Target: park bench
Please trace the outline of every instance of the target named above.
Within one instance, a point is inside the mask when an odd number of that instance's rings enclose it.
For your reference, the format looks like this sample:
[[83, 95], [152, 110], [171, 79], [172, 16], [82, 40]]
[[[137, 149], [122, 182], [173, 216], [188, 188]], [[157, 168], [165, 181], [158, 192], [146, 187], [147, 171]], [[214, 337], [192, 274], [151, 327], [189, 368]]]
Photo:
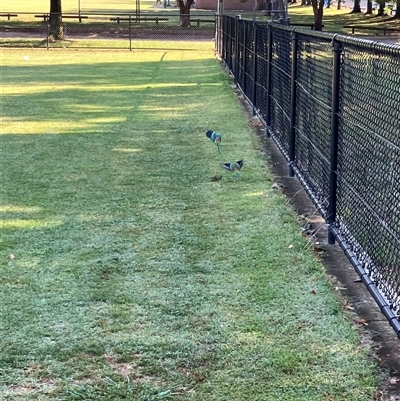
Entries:
[[[311, 23], [292, 23], [291, 21], [290, 26], [310, 27], [311, 30], [314, 30], [315, 28], [315, 24]], [[321, 26], [324, 27], [324, 25]]]
[[380, 32], [380, 31], [384, 33], [382, 34], [385, 35], [389, 32], [400, 32], [400, 29], [383, 27], [374, 27], [362, 25], [345, 25], [342, 27], [346, 28], [351, 29], [353, 34], [355, 33], [356, 29], [363, 30], [372, 30]]
[[[79, 19], [79, 22], [83, 22], [80, 20], [84, 19], [88, 19], [88, 16], [80, 15], [62, 15], [62, 19]], [[41, 15], [36, 15], [33, 17], [38, 18], [42, 18], [45, 23], [48, 20], [49, 16], [49, 14], [39, 14]]]
[[[297, 26], [302, 27], [310, 27], [311, 30], [314, 30], [315, 28], [315, 24], [313, 23], [294, 23], [290, 21], [289, 24], [289, 26], [293, 26], [293, 27]], [[280, 24], [284, 24], [284, 23], [283, 19], [279, 19], [281, 20], [276, 20], [272, 21], [273, 23]], [[324, 25], [321, 26], [324, 27]]]
[[214, 25], [215, 21], [216, 20], [208, 19], [190, 19], [190, 22], [196, 22], [198, 27], [200, 26], [200, 23], [213, 23]]
[[167, 21], [170, 19], [167, 17], [138, 17], [134, 16], [130, 18], [128, 17], [116, 17], [110, 18], [110, 21], [117, 21], [118, 25], [122, 21], [140, 22], [143, 21], [155, 21], [157, 25], [159, 22], [160, 21]]
[[48, 14], [43, 14], [39, 15], [34, 15], [35, 18], [42, 18], [44, 22], [46, 22], [48, 18]]
[[88, 16], [78, 15], [79, 16], [73, 15], [62, 15], [63, 20], [64, 19], [68, 18], [73, 19], [79, 19], [79, 22], [83, 22], [80, 20], [84, 19], [88, 19]]
[[13, 17], [18, 17], [18, 14], [11, 14], [9, 13], [5, 14], [1, 13], [0, 16], [1, 17], [7, 17], [8, 20], [12, 19], [10, 18]]

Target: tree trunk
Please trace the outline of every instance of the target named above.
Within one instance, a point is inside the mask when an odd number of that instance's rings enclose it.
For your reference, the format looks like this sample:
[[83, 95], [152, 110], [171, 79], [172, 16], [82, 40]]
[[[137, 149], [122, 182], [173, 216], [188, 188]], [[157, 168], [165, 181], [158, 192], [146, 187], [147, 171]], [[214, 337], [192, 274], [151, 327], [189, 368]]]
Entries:
[[323, 14], [324, 0], [312, 0], [312, 4], [314, 16], [314, 29], [318, 31], [322, 31], [322, 22]]
[[257, 9], [260, 10], [265, 10], [266, 7], [265, 0], [257, 0]]
[[396, 19], [400, 18], [400, 0], [397, 0], [396, 5], [396, 10], [395, 14], [393, 18], [397, 18]]
[[49, 28], [49, 33], [50, 37], [54, 40], [64, 40], [64, 35], [62, 23], [62, 13], [61, 0], [50, 0], [50, 5]]
[[338, 0], [337, 6], [337, 10], [341, 10], [341, 0]]
[[273, 19], [278, 19], [283, 18], [281, 19], [286, 20], [287, 16], [285, 14], [285, 8], [283, 0], [275, 0], [275, 11], [279, 11], [280, 12], [275, 12], [273, 16]]
[[271, 16], [271, 11], [270, 13], [272, 5], [272, 4], [271, 0], [266, 0], [265, 13], [264, 11], [265, 16]]
[[306, 5], [312, 5], [312, 1], [310, 0], [306, 0]]
[[366, 14], [372, 14], [372, 0], [367, 0], [367, 5]]
[[183, 1], [185, 0], [178, 0], [179, 10], [180, 8], [180, 14], [181, 26], [184, 27], [189, 27], [190, 25], [190, 11], [193, 1], [194, 0], [189, 0]]
[[377, 15], [378, 17], [380, 16], [384, 16], [384, 13], [385, 3], [379, 3], [379, 7]]
[[360, 0], [354, 0], [354, 4], [353, 9], [351, 12], [352, 13], [361, 13], [361, 7]]

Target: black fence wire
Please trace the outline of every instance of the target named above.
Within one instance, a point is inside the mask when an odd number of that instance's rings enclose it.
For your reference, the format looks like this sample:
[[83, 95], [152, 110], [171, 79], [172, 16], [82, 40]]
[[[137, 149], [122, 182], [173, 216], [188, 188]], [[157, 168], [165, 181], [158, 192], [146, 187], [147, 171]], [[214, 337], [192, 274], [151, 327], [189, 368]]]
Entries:
[[385, 44], [349, 37], [319, 32], [311, 32], [274, 23], [267, 24], [220, 15], [217, 22], [217, 52], [233, 75], [236, 83], [265, 125], [267, 134], [272, 137], [288, 161], [290, 175], [298, 177], [328, 225], [330, 245], [337, 240], [400, 339], [400, 46]]
[[177, 10], [176, 12], [102, 14], [98, 13], [53, 14], [39, 13], [1, 13], [0, 18], [0, 47], [19, 47], [70, 48], [101, 48], [134, 49], [139, 41], [209, 41], [215, 38], [215, 15], [210, 13], [206, 14], [192, 13], [188, 15], [180, 15]]

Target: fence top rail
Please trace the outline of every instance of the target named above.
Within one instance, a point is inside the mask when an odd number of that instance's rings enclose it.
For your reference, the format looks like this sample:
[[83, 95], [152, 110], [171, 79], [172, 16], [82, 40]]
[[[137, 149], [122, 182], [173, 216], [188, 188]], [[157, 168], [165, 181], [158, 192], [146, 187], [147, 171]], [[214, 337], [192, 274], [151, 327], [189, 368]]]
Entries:
[[[309, 37], [318, 38], [327, 41], [336, 42], [344, 44], [359, 46], [361, 48], [368, 50], [399, 55], [400, 55], [400, 45], [396, 44], [372, 40], [328, 32], [309, 30], [298, 27], [285, 25], [275, 22], [269, 22], [265, 23], [255, 22], [256, 25], [267, 26], [269, 30], [270, 28], [298, 33], [305, 35]], [[241, 21], [245, 21], [245, 23], [254, 24], [253, 20], [247, 19], [241, 19]], [[226, 18], [235, 19], [235, 17], [225, 15]]]
[[400, 45], [385, 42], [369, 40], [368, 39], [358, 38], [352, 36], [342, 35], [339, 34], [335, 36], [335, 40], [344, 44], [353, 45], [359, 46], [359, 47], [382, 53], [391, 53], [391, 54], [395, 53], [400, 56]]

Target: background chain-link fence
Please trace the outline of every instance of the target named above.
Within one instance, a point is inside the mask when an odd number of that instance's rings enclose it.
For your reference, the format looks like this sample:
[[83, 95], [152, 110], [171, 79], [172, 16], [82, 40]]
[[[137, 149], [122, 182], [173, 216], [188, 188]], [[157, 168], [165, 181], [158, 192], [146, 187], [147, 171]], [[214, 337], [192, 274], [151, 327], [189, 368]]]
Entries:
[[221, 15], [217, 25], [217, 51], [234, 76], [236, 83], [266, 126], [267, 135], [271, 135], [289, 162], [291, 175], [296, 174], [328, 224], [330, 244], [337, 240], [400, 339], [400, 89], [400, 46], [384, 44], [338, 35], [294, 29], [274, 23], [262, 24]]
[[60, 19], [60, 15], [55, 14], [15, 13], [1, 14], [0, 27], [0, 47], [44, 47], [48, 48], [59, 47], [123, 48], [130, 49], [135, 48], [135, 41], [168, 41], [183, 40], [187, 41], [212, 40], [215, 36], [215, 16], [211, 14], [198, 14], [182, 15], [178, 13], [159, 13], [108, 14], [90, 13], [63, 14], [59, 25], [53, 24], [54, 20]]

